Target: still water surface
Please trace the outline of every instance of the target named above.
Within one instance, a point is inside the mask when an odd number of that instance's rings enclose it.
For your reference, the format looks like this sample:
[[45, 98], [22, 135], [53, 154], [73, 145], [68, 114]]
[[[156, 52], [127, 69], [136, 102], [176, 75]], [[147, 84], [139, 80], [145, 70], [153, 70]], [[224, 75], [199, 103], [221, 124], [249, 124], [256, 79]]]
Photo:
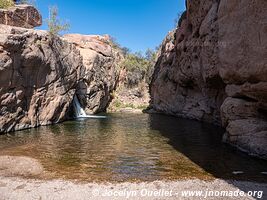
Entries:
[[[52, 178], [58, 178], [75, 179], [89, 181], [142, 181], [165, 180], [169, 179], [174, 180], [192, 178], [208, 179], [219, 178], [267, 182], [267, 176], [260, 172], [267, 172], [267, 162], [262, 160], [252, 158], [235, 150], [227, 145], [220, 143], [224, 130], [212, 125], [190, 120], [182, 119], [161, 115], [133, 114], [110, 114], [107, 119], [83, 119], [75, 121], [69, 121], [61, 124], [22, 131], [7, 135], [0, 136], [0, 154], [7, 155], [27, 156], [35, 158], [39, 160], [45, 168], [47, 177]], [[245, 172], [243, 174], [233, 175], [237, 171]]]

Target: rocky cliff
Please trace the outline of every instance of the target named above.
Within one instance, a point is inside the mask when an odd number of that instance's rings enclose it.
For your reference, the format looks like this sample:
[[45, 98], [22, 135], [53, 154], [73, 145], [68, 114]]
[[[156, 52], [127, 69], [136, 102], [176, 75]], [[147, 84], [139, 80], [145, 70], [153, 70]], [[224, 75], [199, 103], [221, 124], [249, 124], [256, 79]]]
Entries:
[[83, 77], [82, 81], [79, 82], [77, 89], [77, 96], [82, 106], [85, 110], [87, 114], [91, 114], [105, 111], [110, 102], [112, 97], [112, 93], [115, 89], [117, 85], [119, 77], [120, 70], [119, 69], [119, 63], [123, 57], [119, 49], [114, 48], [110, 39], [108, 35], [104, 36], [94, 35], [69, 34], [64, 36], [64, 39], [75, 45], [80, 52], [83, 58], [83, 64], [85, 68], [85, 74]]
[[[0, 25], [0, 133], [13, 131], [61, 122], [74, 116], [73, 109], [73, 100], [75, 95], [77, 95], [82, 105], [86, 110], [88, 114], [104, 111], [111, 99], [111, 93], [115, 89], [119, 74], [116, 66], [120, 59], [121, 54], [113, 48], [108, 36], [96, 36], [68, 35], [63, 38], [53, 35], [45, 31], [39, 31], [30, 29], [15, 27], [20, 26], [25, 27], [25, 24], [31, 24], [35, 27], [36, 23], [27, 23], [35, 20], [33, 19], [28, 19], [30, 12], [25, 16], [20, 14], [22, 22], [18, 22], [16, 17], [17, 7], [8, 10], [8, 12], [13, 12], [12, 22], [0, 22], [1, 23], [14, 25], [15, 26]], [[0, 10], [0, 16], [6, 12], [6, 10]], [[36, 15], [30, 15], [34, 18]]]
[[161, 47], [150, 88], [151, 100], [150, 111], [162, 112], [170, 114], [209, 122], [221, 125], [226, 128], [224, 140], [251, 154], [267, 159], [267, 92], [267, 12], [267, 2], [263, 0], [252, 1], [248, 0], [239, 1], [225, 0], [187, 0], [187, 9], [180, 20], [177, 28], [174, 32], [170, 32]]
[[44, 31], [36, 31], [28, 29], [16, 28], [4, 25], [0, 25], [0, 115], [0, 132], [6, 132], [56, 123], [64, 120], [67, 116], [69, 107], [70, 107], [75, 93], [77, 85], [82, 76], [83, 71], [82, 58], [78, 50], [72, 45], [56, 36], [52, 36], [48, 33]]
[[30, 28], [36, 27], [41, 25], [42, 23], [42, 16], [41, 16], [36, 8], [30, 5], [25, 5], [17, 5], [8, 9], [0, 9], [0, 24], [2, 24], [19, 27]]

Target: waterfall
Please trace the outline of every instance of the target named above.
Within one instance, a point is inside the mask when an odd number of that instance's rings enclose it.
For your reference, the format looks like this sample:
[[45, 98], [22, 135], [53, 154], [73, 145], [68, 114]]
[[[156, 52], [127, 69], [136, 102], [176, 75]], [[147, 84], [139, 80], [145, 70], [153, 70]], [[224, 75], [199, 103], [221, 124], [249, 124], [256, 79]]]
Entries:
[[86, 117], [87, 116], [84, 110], [81, 106], [79, 101], [76, 95], [74, 97], [73, 105], [74, 107], [75, 117], [78, 118]]
[[78, 99], [76, 95], [74, 95], [73, 104], [75, 116], [75, 118], [94, 118], [98, 119], [102, 118], [106, 118], [106, 116], [89, 115], [87, 115], [83, 108], [82, 108]]

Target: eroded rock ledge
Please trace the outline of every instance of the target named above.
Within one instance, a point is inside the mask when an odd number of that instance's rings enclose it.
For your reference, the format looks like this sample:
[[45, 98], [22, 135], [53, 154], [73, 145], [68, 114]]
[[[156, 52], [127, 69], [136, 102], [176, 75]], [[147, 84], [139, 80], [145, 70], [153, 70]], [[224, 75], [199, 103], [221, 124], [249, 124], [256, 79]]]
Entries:
[[225, 0], [205, 0], [201, 1], [187, 0], [187, 11], [183, 14], [178, 27], [174, 32], [170, 32], [162, 45], [150, 88], [151, 100], [151, 111], [162, 112], [170, 114], [209, 122], [221, 125], [226, 128], [225, 141], [251, 154], [267, 159], [267, 69], [267, 20], [266, 16], [267, 4], [265, 0], [252, 1], [248, 0], [239, 1]]
[[8, 9], [0, 9], [0, 24], [2, 24], [19, 27], [30, 28], [32, 28], [43, 25], [42, 24], [42, 17], [36, 8], [30, 5], [25, 5], [17, 5]]

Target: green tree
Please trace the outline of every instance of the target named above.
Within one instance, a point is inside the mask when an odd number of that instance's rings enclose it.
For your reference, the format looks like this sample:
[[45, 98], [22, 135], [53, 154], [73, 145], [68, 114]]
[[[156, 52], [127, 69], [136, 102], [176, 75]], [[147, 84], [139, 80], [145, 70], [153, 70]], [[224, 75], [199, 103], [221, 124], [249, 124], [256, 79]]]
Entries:
[[148, 48], [145, 53], [146, 58], [145, 56], [145, 58], [150, 61], [151, 61], [155, 60], [156, 54], [157, 53], [153, 50], [149, 48]]
[[147, 49], [144, 56], [142, 52], [130, 53], [128, 53], [125, 57], [124, 61], [122, 62], [121, 66], [126, 69], [127, 74], [127, 78], [125, 84], [129, 87], [133, 87], [145, 82], [148, 83], [150, 82], [152, 76], [156, 58], [156, 53], [155, 51], [151, 49]]
[[49, 33], [53, 35], [59, 35], [60, 33], [60, 32], [69, 30], [70, 26], [69, 23], [65, 23], [61, 22], [62, 21], [58, 19], [58, 8], [55, 6], [49, 8], [49, 18], [47, 24], [48, 22]]
[[117, 49], [121, 49], [122, 51], [122, 48], [120, 44], [118, 43], [116, 38], [112, 36], [110, 36], [110, 39], [112, 47]]
[[126, 47], [122, 47], [121, 49], [124, 56], [128, 55], [131, 51], [130, 50], [130, 49]]

